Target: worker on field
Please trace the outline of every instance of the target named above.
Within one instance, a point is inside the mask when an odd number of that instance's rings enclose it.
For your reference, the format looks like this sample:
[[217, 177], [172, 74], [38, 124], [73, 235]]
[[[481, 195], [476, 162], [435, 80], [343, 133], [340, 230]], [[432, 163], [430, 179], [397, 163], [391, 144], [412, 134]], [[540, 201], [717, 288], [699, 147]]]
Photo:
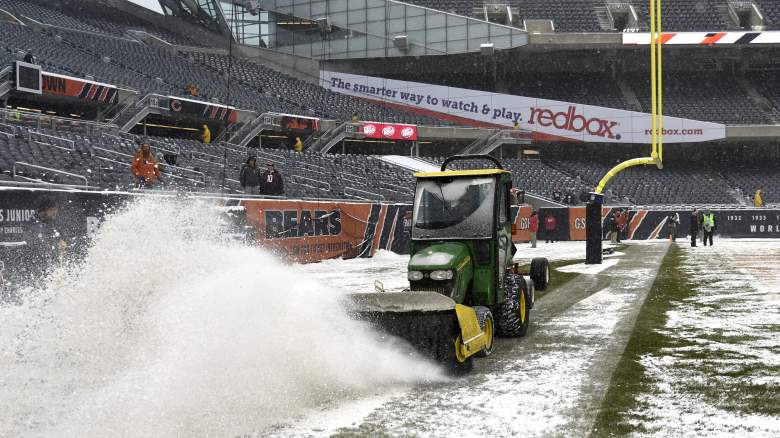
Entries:
[[241, 186], [244, 190], [244, 193], [251, 195], [256, 195], [260, 194], [260, 189], [262, 178], [262, 174], [260, 170], [257, 166], [256, 157], [250, 156], [242, 167], [240, 172], [239, 181]]
[[529, 229], [531, 241], [531, 247], [536, 249], [537, 245], [537, 235], [539, 227], [539, 219], [538, 215], [536, 211], [532, 211], [529, 220]]
[[296, 137], [295, 140], [295, 144], [294, 142], [293, 149], [297, 152], [302, 152], [303, 148], [303, 143], [300, 138], [301, 137]]
[[614, 244], [617, 243], [618, 227], [617, 222], [617, 218], [618, 212], [614, 211], [608, 215], [607, 222], [607, 231], [608, 229], [607, 237], [609, 238], [610, 242]]
[[714, 214], [708, 210], [704, 212], [702, 226], [704, 234], [703, 242], [706, 247], [709, 240], [709, 245], [713, 247], [713, 235], [716, 228], [716, 224]]
[[548, 214], [545, 218], [544, 224], [545, 226], [545, 231], [546, 243], [554, 243], [555, 231], [556, 231], [557, 223], [556, 218], [552, 214]]
[[675, 242], [676, 241], [677, 229], [680, 222], [679, 214], [677, 212], [671, 213], [668, 218], [668, 222], [670, 237], [670, 241]]
[[203, 130], [201, 134], [201, 138], [203, 143], [206, 144], [210, 144], [211, 142], [211, 138], [212, 138], [210, 130], [207, 124], [203, 124]]
[[760, 187], [756, 190], [754, 197], [754, 207], [758, 208], [762, 208], [764, 204], [763, 197], [763, 189], [764, 188]]
[[275, 169], [273, 161], [269, 160], [267, 163], [267, 168], [261, 177], [261, 185], [262, 193], [267, 195], [280, 196], [284, 194], [284, 188], [281, 174]]
[[134, 154], [131, 165], [131, 171], [134, 178], [134, 183], [137, 188], [152, 188], [155, 179], [162, 182], [162, 179], [157, 161], [151, 151], [150, 144], [147, 140], [143, 140], [140, 148]]
[[691, 247], [696, 247], [701, 220], [698, 210], [694, 209], [690, 216], [690, 229]]
[[618, 232], [617, 241], [619, 244], [624, 237], [627, 230], [629, 216], [628, 209], [622, 209], [619, 214], [616, 221], [618, 226]]

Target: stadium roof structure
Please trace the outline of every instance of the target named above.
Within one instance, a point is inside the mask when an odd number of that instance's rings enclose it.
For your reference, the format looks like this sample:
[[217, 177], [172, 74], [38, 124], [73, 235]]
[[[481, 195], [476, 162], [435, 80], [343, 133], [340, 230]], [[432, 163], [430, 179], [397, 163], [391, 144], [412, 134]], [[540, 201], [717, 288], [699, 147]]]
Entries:
[[[350, 59], [445, 55], [509, 49], [524, 46], [528, 43], [528, 33], [521, 29], [390, 0], [257, 0], [258, 7], [276, 13], [316, 22], [321, 27], [323, 39], [275, 48], [280, 51], [302, 56], [321, 59]], [[347, 31], [347, 38], [329, 39], [327, 35], [332, 25]]]

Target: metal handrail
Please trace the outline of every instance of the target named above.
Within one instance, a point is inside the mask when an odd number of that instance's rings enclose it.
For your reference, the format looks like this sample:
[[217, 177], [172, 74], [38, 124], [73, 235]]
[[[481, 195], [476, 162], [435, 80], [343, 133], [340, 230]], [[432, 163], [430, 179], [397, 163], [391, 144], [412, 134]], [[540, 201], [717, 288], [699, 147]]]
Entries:
[[[28, 130], [27, 134], [28, 140], [37, 142], [42, 144], [46, 144], [71, 151], [75, 151], [76, 149], [74, 140], [43, 133], [38, 131], [32, 130]], [[34, 135], [39, 137], [43, 137], [48, 139], [52, 139], [59, 140], [71, 145], [70, 150], [67, 147], [52, 143], [44, 143], [33, 139]]]
[[38, 165], [28, 163], [24, 162], [14, 162], [12, 169], [12, 176], [15, 177], [17, 176], [17, 165], [25, 166], [41, 170], [49, 171], [83, 180], [86, 186], [89, 186], [89, 181], [85, 176], [72, 173], [65, 171]]
[[330, 191], [331, 187], [330, 183], [316, 179], [302, 176], [298, 175], [292, 175], [293, 180], [297, 180], [310, 181], [319, 184], [323, 185], [328, 188], [319, 187], [315, 187], [309, 186], [310, 187], [318, 189], [324, 191]]
[[[183, 180], [190, 181], [196, 184], [203, 184], [205, 187], [205, 176], [200, 172], [195, 171], [191, 171], [188, 169], [184, 169], [182, 170], [198, 173], [204, 177], [204, 181], [200, 181], [189, 178], [164, 171], [160, 171], [168, 177], [175, 179], [179, 179]], [[106, 157], [102, 157], [98, 156], [97, 159], [114, 163], [129, 167], [132, 165], [129, 163], [123, 162], [111, 159]]]
[[[385, 200], [384, 196], [380, 194], [359, 189], [353, 187], [345, 186], [344, 189], [344, 196], [352, 196], [358, 199], [369, 200], [375, 200], [379, 197], [379, 200]], [[363, 193], [375, 197], [373, 198], [366, 198], [358, 196], [353, 194], [347, 193], [347, 190], [351, 190], [351, 191]]]
[[81, 125], [93, 131], [104, 130], [115, 130], [119, 128], [113, 124], [82, 120], [78, 120], [70, 118], [55, 116], [33, 112], [17, 110], [9, 110], [4, 108], [0, 108], [0, 112], [6, 120], [14, 120], [9, 117], [10, 116], [16, 117], [17, 113], [21, 116], [21, 119], [28, 118], [36, 120], [38, 124], [37, 128], [41, 128], [41, 121], [60, 123], [66, 123], [72, 125]]

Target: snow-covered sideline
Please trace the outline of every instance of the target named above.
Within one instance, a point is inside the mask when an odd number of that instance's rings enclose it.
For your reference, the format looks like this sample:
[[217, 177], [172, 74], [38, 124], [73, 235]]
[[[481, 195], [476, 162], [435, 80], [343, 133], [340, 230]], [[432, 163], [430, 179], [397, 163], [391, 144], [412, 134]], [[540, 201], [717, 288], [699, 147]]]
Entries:
[[[715, 241], [715, 246], [692, 248], [684, 244], [685, 260], [681, 266], [695, 286], [695, 295], [678, 304], [667, 314], [669, 320], [661, 333], [680, 341], [680, 346], [642, 357], [641, 362], [654, 383], [651, 391], [641, 397], [638, 409], [632, 413], [632, 422], [648, 432], [640, 435], [731, 437], [735, 436], [780, 437], [780, 417], [761, 414], [752, 409], [749, 397], [757, 392], [759, 400], [780, 403], [780, 321], [780, 242], [773, 240], [722, 240]], [[720, 394], [718, 388], [728, 389]]]

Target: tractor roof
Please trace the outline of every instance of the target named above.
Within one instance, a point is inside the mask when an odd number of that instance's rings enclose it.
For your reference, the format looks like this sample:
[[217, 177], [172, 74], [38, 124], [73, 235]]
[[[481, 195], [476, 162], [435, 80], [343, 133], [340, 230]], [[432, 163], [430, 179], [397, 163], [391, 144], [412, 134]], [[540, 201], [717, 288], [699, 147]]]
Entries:
[[447, 171], [425, 172], [420, 172], [413, 174], [417, 178], [433, 178], [454, 177], [477, 176], [488, 176], [506, 174], [510, 174], [509, 171], [498, 169], [475, 169], [473, 170], [459, 170]]

